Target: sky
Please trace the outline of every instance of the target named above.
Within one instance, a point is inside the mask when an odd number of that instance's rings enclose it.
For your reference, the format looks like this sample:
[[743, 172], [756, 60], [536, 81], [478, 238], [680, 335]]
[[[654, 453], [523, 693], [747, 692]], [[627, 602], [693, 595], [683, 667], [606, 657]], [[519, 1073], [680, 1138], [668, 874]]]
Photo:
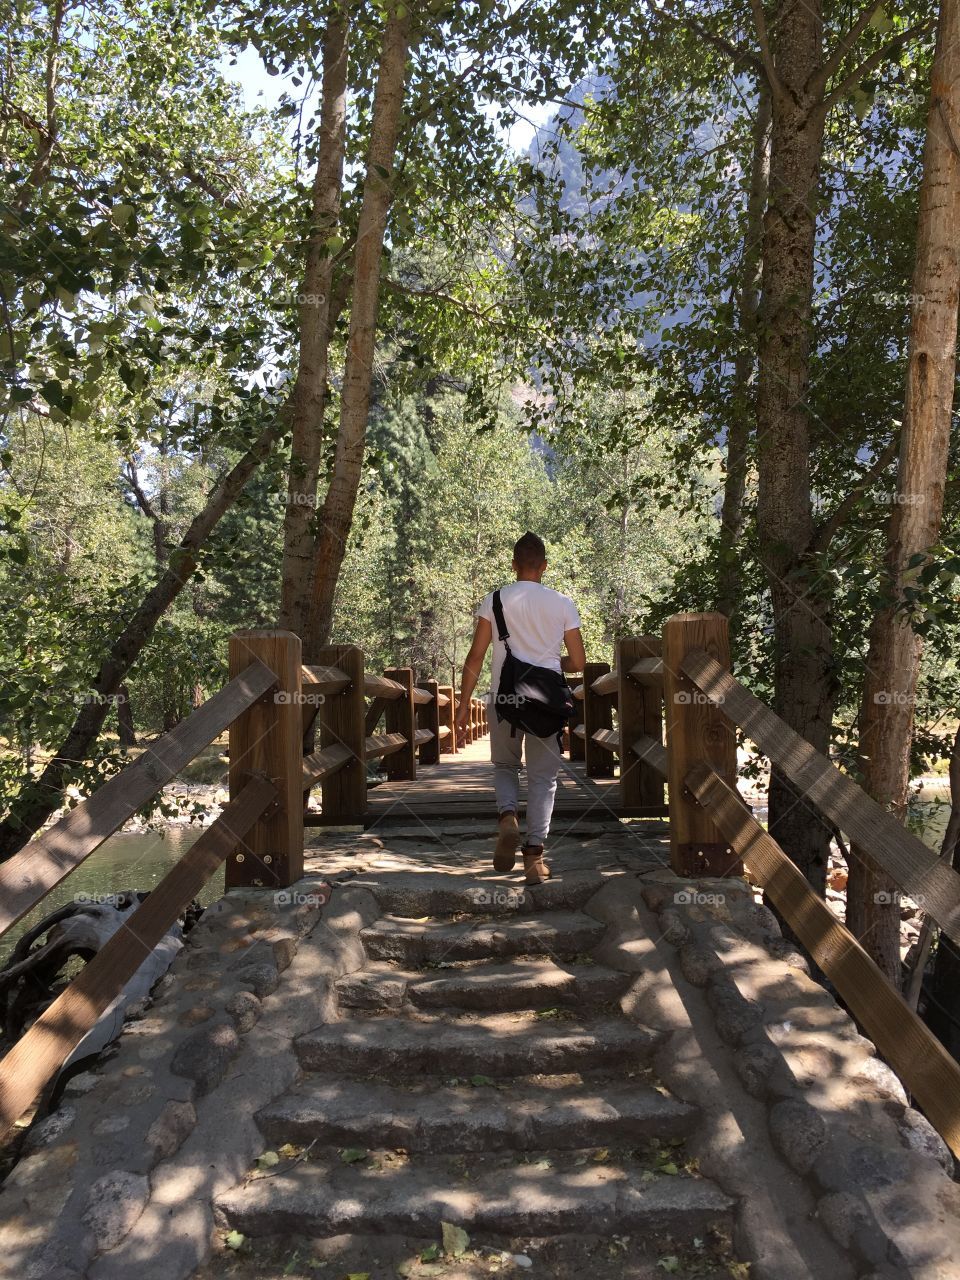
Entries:
[[[257, 51], [250, 45], [237, 56], [236, 65], [231, 65], [229, 58], [222, 61], [223, 74], [241, 87], [247, 108], [262, 107], [271, 108], [276, 105], [285, 87], [285, 77], [268, 73]], [[514, 123], [507, 132], [507, 140], [514, 149], [520, 152], [526, 151], [537, 129], [545, 124], [555, 109], [551, 104], [540, 105], [518, 102], [514, 105], [518, 113]]]

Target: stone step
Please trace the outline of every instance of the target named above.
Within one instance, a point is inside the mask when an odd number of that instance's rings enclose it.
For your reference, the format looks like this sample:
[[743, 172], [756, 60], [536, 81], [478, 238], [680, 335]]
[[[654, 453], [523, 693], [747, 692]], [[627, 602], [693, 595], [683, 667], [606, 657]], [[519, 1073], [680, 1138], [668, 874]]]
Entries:
[[374, 959], [399, 960], [415, 966], [426, 962], [467, 960], [492, 955], [503, 957], [522, 954], [572, 955], [589, 951], [600, 942], [605, 932], [604, 924], [580, 912], [557, 910], [548, 913], [520, 915], [495, 921], [470, 922], [416, 921], [407, 918], [386, 916], [360, 932], [368, 956]]
[[306, 1160], [239, 1185], [219, 1197], [216, 1206], [218, 1225], [252, 1237], [293, 1232], [311, 1237], [360, 1232], [435, 1235], [441, 1221], [465, 1225], [473, 1236], [478, 1230], [505, 1235], [547, 1236], [581, 1231], [621, 1233], [667, 1231], [679, 1238], [701, 1236], [712, 1227], [730, 1231], [733, 1201], [705, 1178], [666, 1176], [644, 1170], [632, 1162], [627, 1168], [588, 1159], [579, 1165], [512, 1163], [509, 1159], [477, 1156], [468, 1167], [428, 1156], [413, 1163], [382, 1163], [374, 1159], [351, 1165], [338, 1160]]
[[580, 910], [602, 886], [606, 878], [599, 871], [575, 871], [559, 875], [539, 886], [528, 887], [524, 885], [522, 872], [505, 875], [489, 871], [479, 872], [452, 869], [448, 872], [384, 872], [352, 879], [350, 886], [368, 888], [386, 915], [415, 918], [452, 916], [461, 914], [511, 915], [560, 910]]
[[295, 1044], [300, 1063], [306, 1070], [389, 1074], [435, 1073], [448, 1076], [483, 1074], [510, 1079], [520, 1075], [585, 1071], [602, 1067], [612, 1070], [647, 1065], [662, 1042], [665, 1034], [616, 1018], [559, 1021], [495, 1014], [458, 1023], [433, 1018], [426, 1020], [359, 1018], [326, 1024], [298, 1038]]
[[374, 962], [365, 969], [338, 979], [335, 986], [341, 1007], [398, 1010], [408, 1001], [418, 1008], [454, 1007], [464, 1009], [497, 1011], [545, 1008], [560, 1005], [601, 1005], [619, 999], [631, 983], [631, 976], [601, 965], [581, 964], [516, 959], [507, 964], [488, 964], [427, 974], [401, 970], [385, 962]]
[[487, 1085], [448, 1086], [431, 1080], [409, 1088], [348, 1080], [311, 1077], [269, 1105], [256, 1116], [261, 1130], [270, 1144], [290, 1143], [305, 1146], [313, 1142], [356, 1148], [400, 1148], [412, 1152], [570, 1149], [613, 1145], [655, 1138], [668, 1140], [687, 1136], [697, 1122], [699, 1111], [641, 1082], [627, 1081], [586, 1085], [519, 1084], [498, 1088]]

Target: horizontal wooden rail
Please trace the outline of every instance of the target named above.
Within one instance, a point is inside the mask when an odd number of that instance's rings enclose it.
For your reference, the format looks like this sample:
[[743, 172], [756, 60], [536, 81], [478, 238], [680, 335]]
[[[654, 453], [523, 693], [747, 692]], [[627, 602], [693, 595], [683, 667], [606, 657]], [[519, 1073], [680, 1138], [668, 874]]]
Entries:
[[752, 741], [780, 768], [793, 785], [857, 844], [868, 850], [872, 859], [960, 945], [960, 875], [863, 791], [854, 781], [839, 771], [832, 762], [798, 735], [703, 650], [689, 652], [681, 669], [733, 721], [740, 725]]
[[429, 691], [415, 687], [413, 688], [412, 695], [413, 702], [417, 705], [427, 705], [433, 701], [433, 696]]
[[414, 744], [418, 747], [432, 740], [435, 736], [433, 730], [425, 729], [417, 729], [414, 734]]
[[583, 683], [580, 683], [572, 688], [572, 692], [575, 699], [579, 701], [583, 701], [585, 696], [585, 691]]
[[366, 738], [365, 754], [367, 759], [381, 758], [399, 750], [407, 745], [407, 739], [403, 734], [397, 733], [372, 734]]
[[617, 692], [619, 681], [618, 673], [614, 670], [612, 670], [600, 676], [591, 683], [591, 689], [594, 693], [602, 696], [606, 696]]
[[368, 673], [364, 673], [364, 696], [379, 698], [391, 701], [398, 699], [403, 696], [406, 692], [402, 684], [389, 678]]
[[604, 749], [613, 752], [619, 753], [621, 745], [620, 740], [620, 735], [618, 731], [605, 729], [597, 729], [592, 735], [592, 739]]
[[303, 787], [310, 787], [332, 776], [353, 759], [353, 752], [341, 744], [334, 744], [305, 757], [303, 763]]
[[663, 677], [663, 658], [651, 656], [637, 661], [628, 672], [629, 676], [640, 684], [651, 685], [662, 683]]
[[960, 1066], [889, 982], [857, 940], [834, 915], [828, 904], [814, 892], [796, 865], [744, 807], [739, 794], [712, 771], [700, 765], [689, 772], [685, 784], [708, 813], [824, 973], [833, 982], [841, 998], [916, 1099], [955, 1155], [960, 1156]]
[[653, 737], [648, 735], [643, 735], [632, 743], [631, 751], [666, 779], [668, 769], [667, 754], [665, 747]]
[[443, 739], [450, 736], [451, 730], [449, 725], [444, 724], [440, 726], [437, 732], [437, 738]]
[[450, 699], [448, 695], [440, 693], [437, 696], [437, 705], [440, 707], [446, 707], [450, 705]]
[[277, 676], [257, 659], [180, 724], [146, 748], [138, 758], [0, 867], [0, 935], [7, 931], [165, 785], [205, 747], [215, 740], [239, 715], [277, 684]]
[[572, 731], [578, 738], [585, 739], [586, 735], [586, 729], [583, 723], [574, 726]]
[[217, 818], [85, 966], [65, 991], [46, 1009], [0, 1063], [0, 1128], [5, 1131], [14, 1124], [131, 978], [218, 867], [234, 851], [267, 808], [278, 798], [277, 788], [266, 778], [252, 778]]
[[304, 690], [309, 687], [309, 693], [321, 693], [325, 695], [334, 695], [348, 686], [350, 682], [349, 677], [338, 668], [334, 666], [312, 665], [302, 666]]

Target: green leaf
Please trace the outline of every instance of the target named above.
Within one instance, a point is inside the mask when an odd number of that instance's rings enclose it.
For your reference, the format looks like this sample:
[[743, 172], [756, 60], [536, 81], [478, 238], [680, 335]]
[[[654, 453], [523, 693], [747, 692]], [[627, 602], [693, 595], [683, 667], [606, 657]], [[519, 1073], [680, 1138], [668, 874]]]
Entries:
[[474, 1087], [495, 1086], [495, 1081], [487, 1075], [477, 1074], [470, 1078], [470, 1082]]
[[280, 1161], [280, 1157], [276, 1151], [268, 1150], [260, 1155], [257, 1159], [257, 1164], [262, 1168], [269, 1168], [277, 1165]]
[[441, 1222], [444, 1253], [450, 1256], [457, 1257], [461, 1256], [469, 1246], [470, 1240], [469, 1235], [461, 1227], [445, 1222]]
[[441, 1251], [440, 1246], [435, 1243], [426, 1248], [420, 1255], [420, 1262], [430, 1262], [434, 1261], [440, 1257]]
[[245, 1241], [245, 1236], [238, 1231], [234, 1230], [227, 1234], [224, 1240], [226, 1247], [236, 1251], [242, 1247]]
[[657, 1260], [656, 1266], [669, 1273], [674, 1273], [679, 1270], [680, 1264], [678, 1256], [674, 1255], [667, 1255]]
[[368, 1157], [369, 1153], [367, 1149], [357, 1148], [346, 1148], [340, 1151], [340, 1157], [341, 1161], [348, 1164], [360, 1162]]

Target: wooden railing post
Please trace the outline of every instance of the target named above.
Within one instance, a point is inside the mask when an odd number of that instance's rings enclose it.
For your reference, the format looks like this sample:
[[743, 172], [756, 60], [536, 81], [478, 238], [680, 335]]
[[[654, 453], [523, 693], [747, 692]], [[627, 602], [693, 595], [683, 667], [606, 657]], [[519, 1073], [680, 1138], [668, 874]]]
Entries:
[[347, 748], [353, 757], [347, 764], [321, 783], [321, 822], [325, 825], [333, 824], [352, 825], [364, 822], [367, 811], [367, 792], [365, 750], [366, 733], [365, 729], [364, 662], [363, 652], [358, 646], [341, 645], [324, 648], [318, 655], [318, 663], [338, 667], [349, 679], [349, 684], [339, 693], [325, 698], [318, 715], [321, 749], [339, 744]]
[[612, 729], [612, 704], [609, 697], [596, 694], [591, 687], [593, 681], [611, 670], [609, 663], [601, 662], [587, 662], [584, 671], [584, 681], [583, 719], [585, 730], [584, 744], [585, 770], [587, 777], [612, 777], [614, 772], [614, 759], [610, 753], [593, 741], [592, 735], [597, 729]]
[[439, 686], [439, 693], [447, 698], [447, 704], [440, 709], [441, 724], [446, 725], [449, 731], [442, 739], [440, 743], [440, 752], [444, 754], [456, 754], [456, 738], [455, 721], [456, 709], [455, 694], [453, 686]]
[[229, 795], [234, 800], [253, 777], [265, 776], [277, 787], [278, 799], [252, 826], [242, 846], [226, 859], [225, 887], [251, 886], [286, 887], [303, 876], [303, 733], [301, 640], [290, 631], [247, 630], [234, 633], [229, 640], [229, 677], [240, 675], [255, 659], [264, 663], [278, 676], [277, 686], [259, 698], [229, 726]]
[[706, 697], [682, 672], [681, 664], [689, 651], [702, 648], [727, 670], [731, 669], [727, 618], [720, 613], [678, 614], [668, 620], [663, 629], [663, 669], [672, 869], [680, 875], [720, 876], [739, 873], [741, 863], [718, 828], [684, 784], [690, 770], [698, 765], [712, 769], [730, 786], [735, 788], [737, 767], [735, 728], [723, 713], [722, 706]]
[[431, 702], [417, 706], [417, 727], [431, 731], [434, 736], [419, 747], [419, 762], [423, 765], [430, 765], [439, 763], [441, 717], [438, 697], [440, 692], [438, 683], [433, 680], [419, 682], [418, 687], [431, 695]]
[[621, 745], [620, 756], [620, 804], [623, 811], [660, 806], [664, 804], [664, 781], [658, 772], [639, 758], [632, 750], [632, 745], [643, 735], [651, 737], [658, 743], [662, 742], [662, 717], [663, 686], [661, 680], [642, 683], [630, 676], [630, 670], [640, 659], [661, 656], [662, 646], [659, 636], [621, 638], [616, 644], [616, 668], [618, 675], [618, 721]]
[[[584, 723], [584, 703], [586, 694], [584, 689], [584, 699], [577, 699], [575, 716], [570, 720], [568, 733], [569, 745], [569, 756], [571, 760], [585, 760], [585, 739], [575, 732], [576, 728]], [[582, 682], [582, 677], [570, 677], [567, 682], [570, 687], [574, 688]]]
[[416, 745], [415, 741], [416, 719], [416, 705], [413, 698], [413, 673], [411, 667], [386, 669], [383, 673], [385, 677], [403, 685], [404, 695], [388, 701], [385, 710], [385, 728], [387, 733], [401, 733], [406, 739], [406, 745], [384, 758], [387, 777], [391, 780], [414, 780], [416, 776]]

